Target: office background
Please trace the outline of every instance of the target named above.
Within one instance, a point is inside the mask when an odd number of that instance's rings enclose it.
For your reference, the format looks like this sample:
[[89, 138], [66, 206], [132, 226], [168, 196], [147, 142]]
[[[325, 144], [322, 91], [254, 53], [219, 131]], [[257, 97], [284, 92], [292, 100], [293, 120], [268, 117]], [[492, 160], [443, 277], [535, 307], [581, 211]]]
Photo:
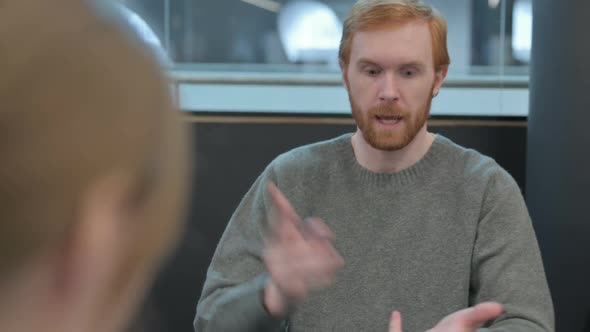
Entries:
[[[334, 35], [352, 4], [352, 0], [295, 1], [275, 0], [126, 0], [124, 4], [150, 25], [171, 61], [167, 70], [185, 122], [193, 128], [197, 161], [195, 166], [194, 189], [184, 239], [161, 273], [147, 300], [136, 327], [144, 331], [191, 331], [196, 305], [212, 254], [226, 224], [242, 196], [267, 164], [279, 154], [297, 146], [329, 138], [354, 130], [346, 95], [339, 75], [334, 46], [340, 35]], [[587, 112], [590, 47], [579, 37], [580, 31], [587, 31], [590, 3], [586, 1], [516, 0], [430, 0], [447, 18], [452, 66], [441, 94], [434, 100], [430, 124], [431, 130], [492, 157], [512, 174], [525, 194], [542, 250], [556, 309], [558, 331], [590, 331], [590, 270], [586, 265], [590, 251], [590, 224], [584, 205], [590, 183], [588, 148], [590, 133], [583, 128], [590, 117]], [[313, 3], [306, 7], [300, 3]]]

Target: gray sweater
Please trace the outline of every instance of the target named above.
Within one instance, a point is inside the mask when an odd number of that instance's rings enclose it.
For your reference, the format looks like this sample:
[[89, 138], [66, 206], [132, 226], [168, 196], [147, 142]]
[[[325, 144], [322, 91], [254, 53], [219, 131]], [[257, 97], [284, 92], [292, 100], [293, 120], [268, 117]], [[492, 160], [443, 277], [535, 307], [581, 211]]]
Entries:
[[[511, 176], [492, 159], [457, 145], [439, 134], [425, 156], [411, 168], [395, 173], [374, 173], [357, 164], [351, 144], [351, 134], [331, 140], [297, 148], [276, 158], [259, 177], [235, 211], [214, 255], [198, 306], [194, 326], [198, 332], [279, 331], [288, 326], [289, 331], [387, 331], [390, 314], [394, 309], [402, 312], [405, 332], [426, 331], [448, 314], [483, 301], [499, 301], [507, 311], [489, 326], [491, 331], [554, 331], [553, 308], [534, 231], [519, 188]], [[265, 190], [267, 181], [275, 181], [302, 217], [315, 216], [323, 218], [335, 235], [335, 246], [345, 260], [345, 265], [330, 288], [315, 293], [282, 320], [270, 318], [262, 306], [261, 295], [267, 276], [261, 257], [265, 235], [268, 230], [269, 196]]]

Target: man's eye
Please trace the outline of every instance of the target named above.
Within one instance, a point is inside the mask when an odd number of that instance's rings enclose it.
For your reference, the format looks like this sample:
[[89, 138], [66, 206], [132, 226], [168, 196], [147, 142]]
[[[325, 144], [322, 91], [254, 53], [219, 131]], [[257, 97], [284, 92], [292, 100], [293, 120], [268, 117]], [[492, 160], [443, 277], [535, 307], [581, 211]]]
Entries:
[[368, 69], [364, 71], [370, 76], [375, 76], [379, 74], [381, 72], [377, 69]]
[[406, 77], [413, 77], [415, 75], [415, 71], [410, 69], [407, 69], [402, 71], [402, 75]]

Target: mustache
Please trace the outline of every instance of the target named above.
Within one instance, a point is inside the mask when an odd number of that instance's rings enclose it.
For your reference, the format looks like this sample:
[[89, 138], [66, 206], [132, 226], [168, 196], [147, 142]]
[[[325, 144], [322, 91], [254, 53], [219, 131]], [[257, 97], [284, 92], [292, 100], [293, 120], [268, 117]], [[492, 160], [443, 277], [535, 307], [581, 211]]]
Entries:
[[391, 116], [404, 117], [407, 113], [401, 109], [401, 108], [394, 105], [381, 105], [369, 109], [368, 114], [368, 115], [373, 116]]

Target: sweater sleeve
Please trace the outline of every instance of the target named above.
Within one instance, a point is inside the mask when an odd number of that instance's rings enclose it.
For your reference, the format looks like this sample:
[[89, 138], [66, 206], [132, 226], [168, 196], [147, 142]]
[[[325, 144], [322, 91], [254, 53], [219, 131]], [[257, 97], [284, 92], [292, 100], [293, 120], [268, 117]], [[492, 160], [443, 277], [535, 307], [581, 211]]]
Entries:
[[472, 267], [470, 301], [471, 305], [486, 301], [495, 301], [504, 305], [505, 312], [485, 329], [477, 330], [481, 332], [487, 331], [502, 332], [540, 331], [549, 332], [554, 331], [554, 316], [552, 302], [535, 233], [522, 195], [516, 183], [508, 173], [501, 169], [492, 176], [482, 203], [482, 207], [472, 259]]
[[267, 208], [269, 201], [265, 188], [267, 182], [272, 179], [272, 163], [257, 180], [245, 196], [232, 217], [217, 247], [208, 271], [194, 322], [194, 329], [199, 332], [266, 331], [281, 331], [285, 321], [271, 317], [264, 308], [262, 302], [262, 294], [268, 277], [261, 257], [262, 253], [267, 223]]

